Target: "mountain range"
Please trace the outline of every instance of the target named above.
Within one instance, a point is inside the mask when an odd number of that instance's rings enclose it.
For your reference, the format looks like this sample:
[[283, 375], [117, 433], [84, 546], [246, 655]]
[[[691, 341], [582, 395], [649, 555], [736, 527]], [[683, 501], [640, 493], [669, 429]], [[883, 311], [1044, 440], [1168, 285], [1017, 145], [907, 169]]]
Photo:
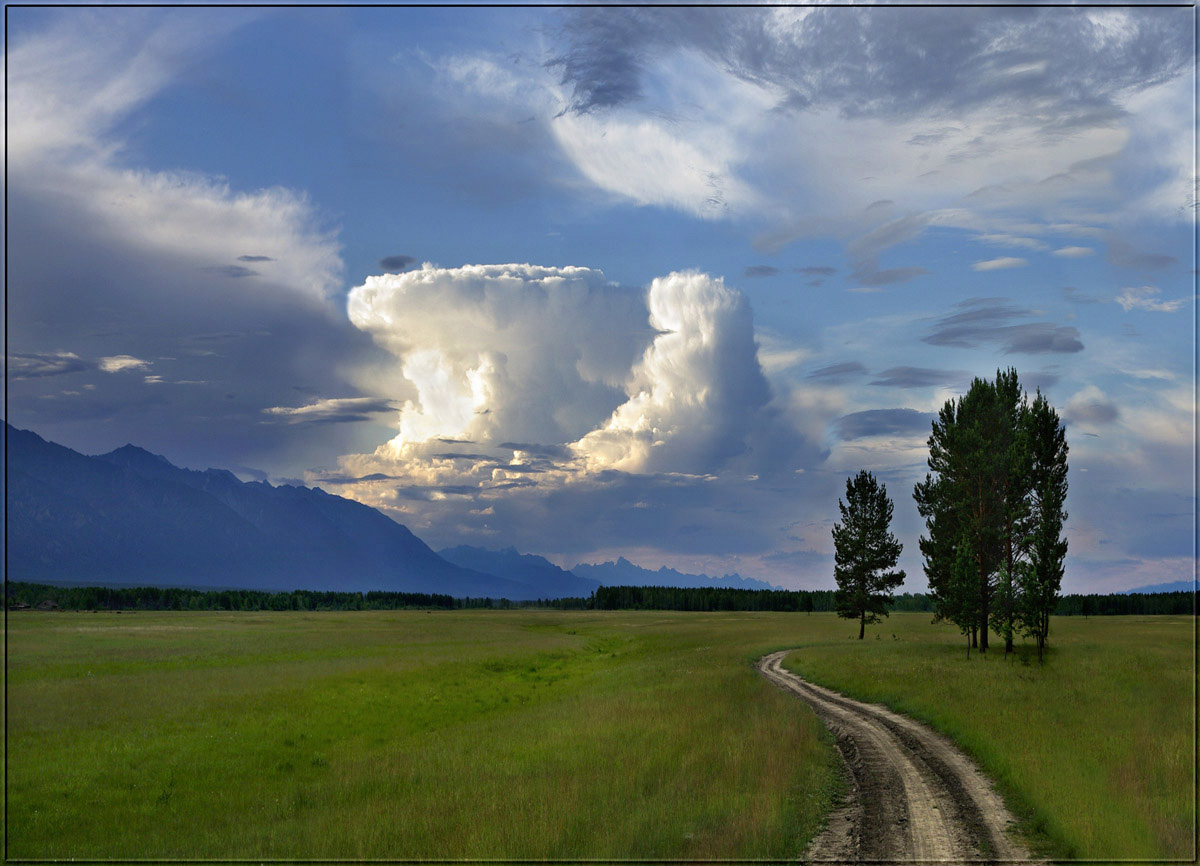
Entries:
[[617, 561], [598, 564], [576, 564], [570, 571], [581, 578], [591, 579], [603, 585], [691, 587], [717, 586], [727, 588], [762, 590], [772, 590], [781, 588], [760, 580], [742, 577], [736, 573], [719, 577], [681, 573], [674, 569], [662, 567], [657, 570], [645, 569], [620, 556]]
[[770, 590], [770, 584], [734, 575], [719, 578], [640, 568], [625, 559], [564, 570], [540, 556], [462, 546], [435, 552], [405, 527], [369, 506], [312, 488], [257, 481], [244, 482], [225, 469], [198, 471], [173, 466], [166, 458], [129, 444], [106, 454], [87, 456], [6, 423], [7, 578], [14, 581], [239, 588], [272, 590], [405, 591], [518, 600], [590, 595], [599, 585], [730, 586]]

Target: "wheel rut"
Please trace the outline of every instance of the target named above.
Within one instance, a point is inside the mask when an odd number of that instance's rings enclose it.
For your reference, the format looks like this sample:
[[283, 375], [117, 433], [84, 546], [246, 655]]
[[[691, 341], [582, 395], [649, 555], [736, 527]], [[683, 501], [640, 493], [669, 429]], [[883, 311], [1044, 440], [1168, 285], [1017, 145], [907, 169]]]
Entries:
[[811, 844], [805, 858], [811, 862], [917, 861], [932, 862], [1032, 862], [1029, 852], [1010, 837], [1015, 821], [983, 773], [951, 741], [921, 724], [881, 706], [859, 702], [806, 681], [781, 666], [789, 650], [770, 654], [758, 660], [759, 671], [770, 681], [806, 701], [833, 733], [847, 769], [850, 791], [845, 804], [834, 811], [825, 830]]

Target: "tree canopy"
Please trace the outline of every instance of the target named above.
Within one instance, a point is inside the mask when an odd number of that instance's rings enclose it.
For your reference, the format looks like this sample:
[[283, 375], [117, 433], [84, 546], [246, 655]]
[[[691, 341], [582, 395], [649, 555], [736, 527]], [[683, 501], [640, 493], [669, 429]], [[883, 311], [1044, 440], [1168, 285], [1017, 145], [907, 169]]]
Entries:
[[1020, 629], [1038, 639], [1039, 651], [1044, 645], [1061, 583], [1067, 542], [1062, 537], [1067, 467], [1065, 434], [1057, 414], [1039, 391], [1032, 404], [1021, 388], [1015, 368], [998, 372], [994, 382], [976, 378], [965, 396], [945, 403], [931, 427], [927, 478], [916, 486], [913, 494], [928, 531], [919, 541], [937, 616], [954, 621], [981, 651], [987, 651], [989, 627], [1004, 637], [1006, 651], [1012, 649], [1013, 633]]
[[887, 616], [887, 608], [893, 601], [891, 591], [901, 585], [905, 576], [903, 571], [892, 571], [902, 550], [902, 545], [889, 530], [894, 507], [886, 492], [886, 486], [877, 482], [872, 473], [864, 470], [846, 481], [846, 502], [838, 501], [842, 521], [835, 524], [832, 531], [835, 548], [835, 577], [838, 588], [835, 595], [835, 608], [839, 616], [860, 619], [859, 639], [864, 638], [865, 626], [879, 621], [879, 616]]

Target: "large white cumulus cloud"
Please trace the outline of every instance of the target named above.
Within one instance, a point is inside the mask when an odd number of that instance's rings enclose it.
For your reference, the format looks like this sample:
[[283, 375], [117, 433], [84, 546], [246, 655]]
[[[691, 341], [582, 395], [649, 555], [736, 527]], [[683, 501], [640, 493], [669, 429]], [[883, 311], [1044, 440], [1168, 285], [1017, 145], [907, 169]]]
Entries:
[[629, 397], [599, 429], [591, 431], [574, 446], [592, 466], [639, 472], [649, 471], [710, 472], [747, 449], [747, 439], [770, 395], [757, 355], [750, 307], [742, 294], [725, 286], [723, 281], [698, 272], [678, 272], [652, 281], [648, 296], [651, 326], [659, 333], [633, 371], [628, 387]]
[[[420, 270], [369, 278], [348, 295], [349, 319], [395, 357], [390, 382], [373, 373], [375, 386], [402, 407], [395, 419], [396, 435], [371, 453], [343, 456], [339, 473], [311, 479], [389, 512], [434, 544], [491, 543], [494, 539], [541, 550], [583, 551], [625, 537], [653, 535], [667, 548], [693, 549], [728, 529], [728, 502], [778, 494], [778, 483], [755, 493], [759, 473], [797, 479], [796, 469], [820, 457], [775, 402], [759, 362], [750, 307], [744, 295], [721, 280], [699, 272], [676, 272], [634, 291], [610, 283], [595, 269], [522, 265], [482, 265], [448, 269], [425, 265]], [[772, 544], [779, 527], [762, 526], [742, 534], [752, 547]]]
[[445, 437], [491, 444], [508, 441], [563, 443], [583, 435], [622, 400], [622, 386], [634, 358], [650, 337], [642, 293], [609, 284], [600, 271], [577, 267], [553, 268], [518, 264], [469, 266], [444, 270], [427, 264], [418, 271], [370, 277], [348, 295], [348, 314], [352, 323], [397, 357], [399, 368], [397, 391], [417, 392], [401, 409], [395, 448]]

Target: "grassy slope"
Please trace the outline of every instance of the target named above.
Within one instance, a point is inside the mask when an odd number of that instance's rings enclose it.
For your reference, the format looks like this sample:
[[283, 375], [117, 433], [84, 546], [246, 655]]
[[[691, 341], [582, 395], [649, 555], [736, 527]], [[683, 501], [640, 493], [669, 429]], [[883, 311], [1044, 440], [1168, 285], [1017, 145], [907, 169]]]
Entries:
[[929, 614], [893, 614], [889, 620], [868, 630], [867, 641], [845, 640], [851, 626], [809, 634], [785, 664], [804, 677], [862, 699], [880, 702], [933, 725], [960, 743], [998, 783], [1034, 840], [1052, 855], [1082, 858], [1194, 858], [1193, 793], [1195, 789], [1193, 623], [1190, 617], [1125, 617], [1055, 618], [1051, 630], [1051, 653], [1041, 668], [1031, 647], [1019, 647], [1019, 659], [1004, 661], [1003, 650], [966, 659], [965, 643], [953, 626], [929, 624]]
[[829, 736], [800, 702], [764, 684], [748, 661], [770, 650], [798, 644], [823, 618], [781, 614], [470, 612], [9, 614], [8, 856], [12, 857], [789, 857], [811, 838], [837, 787], [837, 763]]

